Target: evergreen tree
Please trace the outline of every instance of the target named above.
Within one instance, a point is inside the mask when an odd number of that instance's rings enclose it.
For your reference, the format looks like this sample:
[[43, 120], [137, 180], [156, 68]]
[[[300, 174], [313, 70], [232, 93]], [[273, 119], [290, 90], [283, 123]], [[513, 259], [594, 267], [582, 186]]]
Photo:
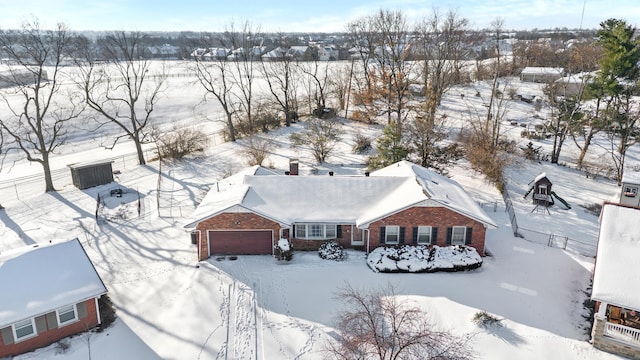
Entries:
[[403, 143], [401, 134], [398, 130], [395, 121], [392, 121], [385, 126], [383, 133], [376, 143], [376, 149], [378, 154], [369, 158], [368, 161], [368, 166], [370, 170], [378, 169], [406, 159], [410, 152], [407, 146]]

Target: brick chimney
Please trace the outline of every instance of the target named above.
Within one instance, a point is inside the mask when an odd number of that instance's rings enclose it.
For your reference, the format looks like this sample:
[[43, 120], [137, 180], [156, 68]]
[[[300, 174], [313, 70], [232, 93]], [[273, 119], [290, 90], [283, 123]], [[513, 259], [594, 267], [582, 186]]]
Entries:
[[299, 171], [299, 163], [298, 159], [290, 159], [289, 164], [289, 175], [298, 175]]

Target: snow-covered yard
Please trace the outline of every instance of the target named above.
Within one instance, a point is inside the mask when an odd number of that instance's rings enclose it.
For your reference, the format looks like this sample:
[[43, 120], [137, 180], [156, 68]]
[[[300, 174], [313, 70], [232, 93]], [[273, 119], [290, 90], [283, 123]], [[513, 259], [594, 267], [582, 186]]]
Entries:
[[[56, 344], [16, 359], [87, 359], [90, 343], [91, 359], [321, 359], [325, 342], [333, 338], [335, 315], [341, 304], [334, 296], [346, 282], [357, 288], [381, 288], [393, 283], [400, 295], [424, 308], [437, 328], [451, 330], [455, 335], [472, 334], [472, 345], [480, 359], [619, 359], [594, 349], [588, 342], [589, 323], [583, 303], [587, 298], [594, 258], [514, 237], [501, 194], [462, 161], [449, 172], [484, 208], [500, 229], [487, 231], [487, 249], [492, 256], [483, 258], [482, 267], [470, 271], [409, 274], [374, 273], [367, 265], [364, 252], [350, 251], [345, 261], [322, 260], [316, 252], [296, 252], [291, 262], [276, 262], [271, 256], [247, 256], [216, 258], [197, 263], [195, 247], [182, 227], [206, 192], [216, 181], [246, 165], [239, 154], [244, 142], [214, 144], [206, 153], [184, 161], [164, 164], [160, 182], [157, 161], [144, 166], [116, 162], [118, 185], [139, 193], [142, 204], [140, 216], [117, 216], [117, 221], [95, 222], [96, 196], [113, 188], [113, 184], [82, 190], [75, 189], [65, 175], [56, 179], [59, 192], [39, 194], [41, 184], [30, 181], [9, 180], [21, 185], [1, 187], [0, 198], [5, 209], [0, 212], [0, 251], [55, 239], [79, 238], [107, 286], [119, 318], [113, 327], [100, 334], [75, 336], [65, 354], [57, 354]], [[569, 168], [523, 160], [507, 172], [508, 189], [518, 212], [518, 225], [578, 238], [595, 239], [598, 229], [597, 217], [580, 207], [614, 197], [618, 189], [610, 180], [589, 178]], [[316, 165], [307, 153], [288, 147], [288, 134], [303, 127], [300, 123], [264, 135], [282, 144], [273, 150], [265, 165], [286, 169], [290, 157], [300, 158], [302, 174], [335, 172], [336, 176], [364, 173], [363, 156], [351, 153], [353, 135], [358, 133], [373, 137], [380, 133], [380, 127], [345, 121], [345, 137], [327, 164]], [[571, 211], [552, 207], [548, 214], [531, 213], [531, 201], [522, 199], [529, 181], [546, 171], [557, 193], [573, 205]], [[95, 143], [85, 139], [64, 155], [76, 162], [95, 158]], [[484, 310], [504, 320], [501, 327], [487, 330], [477, 327], [472, 321], [474, 314]], [[137, 197], [105, 205], [116, 214], [137, 201]], [[456, 92], [443, 102], [448, 111], [465, 106]], [[17, 164], [12, 175], [24, 169], [34, 170], [35, 165]], [[30, 185], [34, 190], [16, 197], [17, 190]], [[512, 116], [523, 119], [531, 109], [524, 108]]]

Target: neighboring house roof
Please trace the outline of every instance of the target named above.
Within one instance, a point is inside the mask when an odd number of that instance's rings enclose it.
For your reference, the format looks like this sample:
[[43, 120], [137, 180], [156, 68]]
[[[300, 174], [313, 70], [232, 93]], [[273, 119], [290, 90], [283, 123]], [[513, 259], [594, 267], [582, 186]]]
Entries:
[[561, 75], [564, 73], [564, 68], [556, 67], [526, 67], [522, 70], [521, 74], [532, 75], [542, 75], [546, 74]]
[[627, 171], [624, 171], [621, 181], [626, 184], [640, 184], [640, 172], [629, 169], [630, 170], [624, 169]]
[[290, 225], [298, 222], [353, 223], [362, 228], [368, 227], [370, 223], [394, 213], [419, 204], [443, 206], [493, 228], [498, 227], [456, 182], [417, 165], [407, 162], [401, 162], [377, 171], [368, 176], [289, 176], [285, 175], [261, 176], [259, 168], [255, 167], [221, 181], [226, 188], [222, 189], [218, 185], [207, 194], [192, 216], [193, 221], [184, 226], [188, 228], [196, 226], [199, 222], [237, 206], [286, 225]]
[[0, 328], [24, 319], [44, 314], [67, 305], [76, 303], [99, 296], [107, 292], [106, 288], [78, 239], [67, 241], [36, 245], [14, 250], [0, 254]]
[[617, 305], [632, 309], [640, 310], [640, 290], [637, 286], [640, 282], [640, 266], [638, 260], [640, 256], [640, 209], [613, 204], [605, 204], [602, 209], [600, 231], [598, 242], [592, 294], [592, 299]]

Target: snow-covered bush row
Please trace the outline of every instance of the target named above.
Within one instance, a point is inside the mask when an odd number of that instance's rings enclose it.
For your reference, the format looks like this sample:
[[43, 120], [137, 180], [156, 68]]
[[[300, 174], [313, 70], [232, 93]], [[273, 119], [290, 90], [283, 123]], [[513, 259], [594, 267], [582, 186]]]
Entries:
[[319, 249], [319, 255], [322, 259], [329, 260], [341, 261], [346, 259], [347, 255], [344, 251], [343, 247], [339, 243], [331, 241], [321, 245]]
[[448, 271], [457, 271], [474, 269], [480, 267], [483, 261], [481, 257], [474, 248], [461, 245], [457, 245], [445, 247], [433, 246], [431, 248], [424, 246], [413, 246], [405, 245], [397, 248], [393, 247], [382, 247], [374, 249], [367, 257], [367, 262], [370, 268], [377, 272], [425, 272]]

